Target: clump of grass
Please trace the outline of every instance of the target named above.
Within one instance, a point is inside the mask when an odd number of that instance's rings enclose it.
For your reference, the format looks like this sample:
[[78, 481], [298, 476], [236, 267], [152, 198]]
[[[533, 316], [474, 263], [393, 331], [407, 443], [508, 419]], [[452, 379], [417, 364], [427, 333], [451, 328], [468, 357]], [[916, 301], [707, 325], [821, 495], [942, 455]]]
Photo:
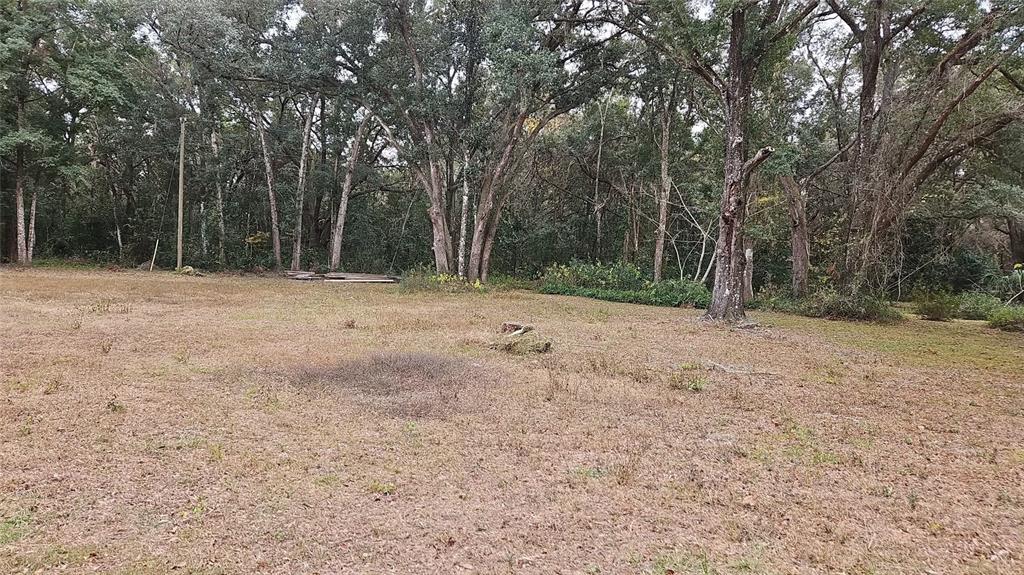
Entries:
[[125, 405], [117, 400], [116, 396], [112, 396], [108, 401], [106, 405], [107, 410], [112, 413], [124, 413], [127, 409]]
[[1005, 331], [1018, 332], [1024, 332], [1024, 306], [1004, 306], [991, 313], [988, 320], [988, 326]]
[[108, 338], [100, 342], [100, 349], [101, 353], [105, 355], [109, 354], [112, 349], [114, 343], [112, 339]]
[[21, 512], [10, 517], [6, 517], [0, 520], [0, 546], [16, 542], [26, 535], [31, 521], [31, 514], [27, 512]]
[[394, 494], [398, 487], [392, 482], [377, 480], [373, 480], [368, 484], [367, 488], [370, 493], [381, 496], [389, 496]]
[[683, 390], [695, 393], [702, 392], [710, 384], [710, 380], [706, 375], [698, 373], [694, 374], [684, 370], [675, 371], [670, 375], [669, 386], [672, 389], [681, 391]]

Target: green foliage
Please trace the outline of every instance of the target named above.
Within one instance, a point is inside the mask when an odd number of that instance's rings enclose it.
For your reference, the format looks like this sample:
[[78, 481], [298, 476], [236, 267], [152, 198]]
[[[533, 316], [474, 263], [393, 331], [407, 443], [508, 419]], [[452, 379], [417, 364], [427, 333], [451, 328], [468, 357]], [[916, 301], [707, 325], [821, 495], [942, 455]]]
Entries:
[[555, 265], [548, 268], [541, 281], [541, 293], [580, 296], [609, 301], [671, 307], [683, 306], [706, 307], [710, 302], [710, 293], [703, 285], [684, 280], [670, 280], [655, 282], [647, 280], [637, 266], [628, 263], [598, 264], [574, 262], [567, 265]]
[[985, 320], [989, 318], [993, 312], [1002, 307], [1002, 301], [998, 298], [990, 294], [981, 292], [970, 292], [961, 294], [958, 298], [958, 306], [957, 317], [964, 319], [977, 320]]
[[960, 301], [956, 296], [943, 291], [938, 291], [918, 290], [913, 295], [916, 313], [926, 320], [939, 321], [948, 321], [957, 315]]
[[847, 320], [883, 323], [894, 323], [902, 320], [903, 316], [885, 300], [873, 296], [862, 294], [853, 295], [844, 293], [830, 286], [825, 286], [803, 298], [797, 299], [778, 288], [772, 287], [761, 291], [754, 301], [750, 302], [749, 308], [781, 312], [835, 320]]
[[487, 290], [478, 280], [472, 283], [456, 275], [432, 273], [429, 269], [422, 267], [417, 267], [405, 273], [400, 283], [400, 290], [411, 293], [420, 292], [465, 293], [479, 293]]
[[990, 316], [988, 326], [1006, 331], [1019, 332], [1024, 332], [1024, 306], [1004, 306], [993, 311]]
[[832, 288], [825, 288], [817, 291], [806, 298], [801, 303], [800, 308], [805, 315], [822, 318], [877, 322], [882, 323], [892, 323], [902, 320], [903, 316], [886, 301], [873, 296], [863, 294], [849, 295]]

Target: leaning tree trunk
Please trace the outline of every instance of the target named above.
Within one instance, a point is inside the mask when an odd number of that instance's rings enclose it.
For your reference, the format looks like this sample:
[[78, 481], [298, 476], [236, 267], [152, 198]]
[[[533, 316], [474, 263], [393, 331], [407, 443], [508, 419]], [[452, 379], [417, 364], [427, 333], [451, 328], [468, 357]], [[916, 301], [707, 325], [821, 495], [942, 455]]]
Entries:
[[807, 294], [810, 265], [810, 246], [806, 215], [806, 209], [801, 187], [792, 175], [787, 175], [780, 178], [782, 185], [786, 194], [791, 226], [792, 292], [795, 297], [801, 297]]
[[371, 117], [368, 113], [365, 119], [359, 124], [349, 154], [343, 186], [331, 241], [330, 259], [329, 270], [334, 271], [339, 268], [343, 235], [348, 203], [351, 191], [354, 174], [357, 165], [360, 149], [366, 128]]
[[303, 134], [295, 202], [296, 212], [296, 219], [294, 227], [292, 255], [290, 269], [297, 272], [301, 267], [302, 245], [302, 231], [304, 215], [304, 194], [309, 147], [312, 130], [312, 126], [317, 104], [319, 100], [319, 94], [310, 100], [311, 107], [306, 118]]
[[280, 269], [282, 264], [280, 234], [279, 230], [277, 204], [273, 186], [273, 170], [271, 160], [264, 130], [262, 113], [259, 113], [256, 118], [257, 129], [264, 161], [266, 179], [271, 220], [271, 232], [275, 269]]

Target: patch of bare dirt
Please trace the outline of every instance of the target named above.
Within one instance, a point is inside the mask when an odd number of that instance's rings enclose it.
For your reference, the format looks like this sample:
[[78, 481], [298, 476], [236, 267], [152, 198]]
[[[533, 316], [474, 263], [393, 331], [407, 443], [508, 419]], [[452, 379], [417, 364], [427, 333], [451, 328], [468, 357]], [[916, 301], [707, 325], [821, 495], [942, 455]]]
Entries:
[[302, 390], [328, 396], [340, 393], [355, 393], [360, 404], [388, 416], [403, 418], [441, 417], [457, 411], [460, 406], [460, 393], [469, 385], [479, 385], [492, 380], [492, 374], [478, 363], [474, 364], [466, 359], [426, 352], [405, 352], [388, 351], [371, 353], [367, 356], [341, 361], [331, 365], [299, 368], [289, 380]]

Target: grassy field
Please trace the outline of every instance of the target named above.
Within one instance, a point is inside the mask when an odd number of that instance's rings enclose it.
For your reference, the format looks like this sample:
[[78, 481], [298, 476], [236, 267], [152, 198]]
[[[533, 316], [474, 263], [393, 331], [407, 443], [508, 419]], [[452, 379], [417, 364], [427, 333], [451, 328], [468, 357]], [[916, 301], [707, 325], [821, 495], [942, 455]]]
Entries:
[[[207, 573], [558, 573], [562, 574], [809, 573], [1024, 574], [1024, 338], [967, 322], [872, 326], [757, 313], [758, 329], [734, 330], [698, 323], [696, 311], [645, 307], [520, 292], [450, 295], [401, 293], [393, 286], [313, 284], [266, 278], [192, 277], [129, 272], [0, 270], [0, 572]], [[489, 348], [502, 321], [523, 320], [554, 343], [550, 354], [517, 356]]]

